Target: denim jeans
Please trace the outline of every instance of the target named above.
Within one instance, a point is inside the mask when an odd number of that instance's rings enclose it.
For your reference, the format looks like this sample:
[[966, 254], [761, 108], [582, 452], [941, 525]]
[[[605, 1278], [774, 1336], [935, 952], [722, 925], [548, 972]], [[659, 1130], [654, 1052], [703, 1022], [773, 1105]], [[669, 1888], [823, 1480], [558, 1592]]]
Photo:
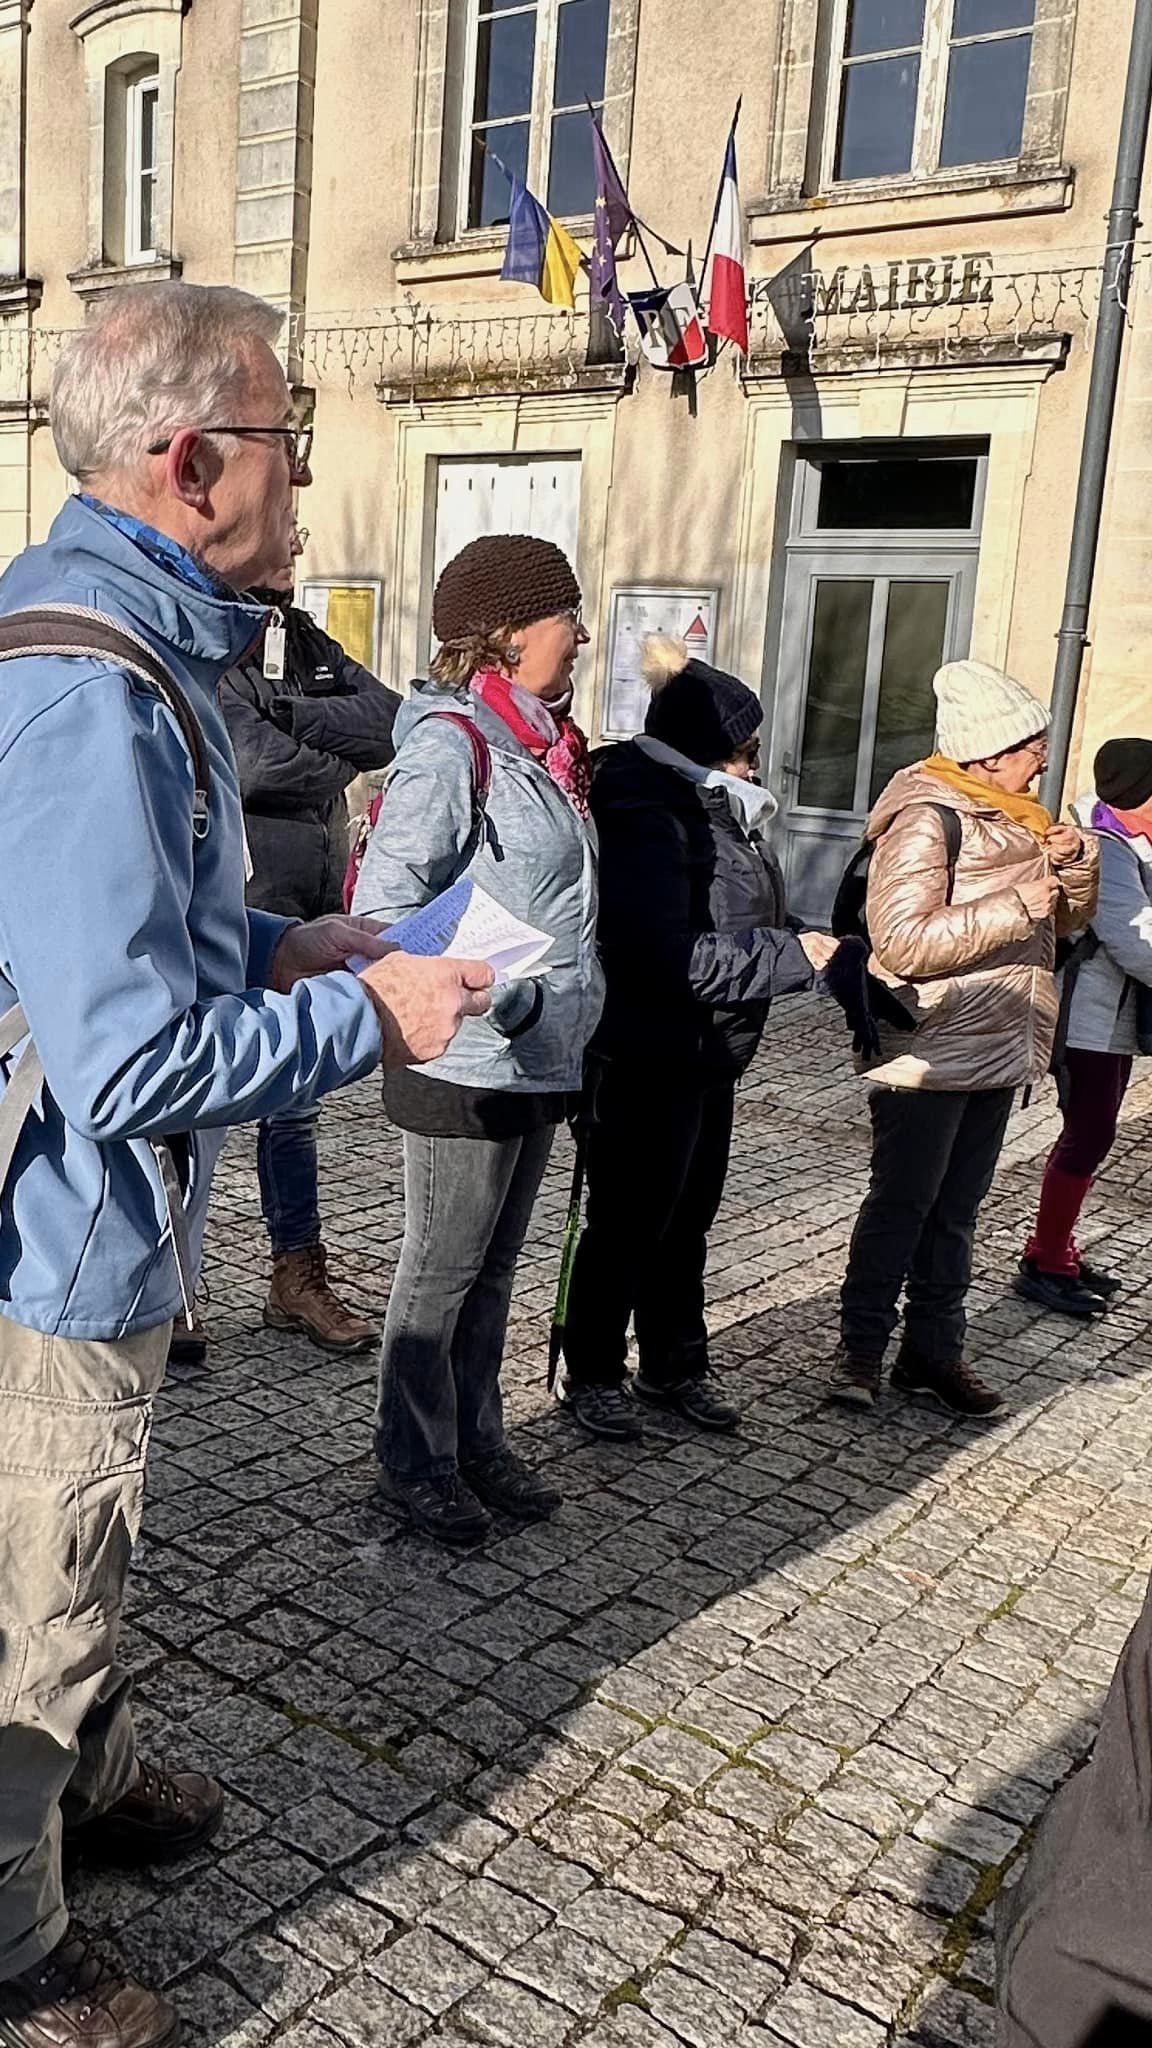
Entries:
[[499, 1450], [505, 1440], [499, 1380], [514, 1273], [552, 1146], [553, 1126], [503, 1141], [404, 1133], [405, 1235], [385, 1321], [374, 1445], [380, 1462], [400, 1478], [419, 1479], [450, 1476], [461, 1462]]
[[314, 1108], [302, 1111], [286, 1111], [260, 1122], [258, 1129], [257, 1162], [262, 1211], [274, 1256], [318, 1243], [322, 1232], [319, 1209], [316, 1128], [319, 1111]]
[[897, 1322], [900, 1291], [905, 1288], [904, 1339], [910, 1350], [936, 1365], [959, 1362], [966, 1332], [965, 1299], [970, 1284], [977, 1213], [991, 1185], [1013, 1103], [1013, 1090], [1005, 1088], [967, 1091], [915, 1090], [877, 1086], [869, 1097], [873, 1134], [870, 1187], [854, 1228], [841, 1296], [841, 1338], [850, 1351], [881, 1358]]

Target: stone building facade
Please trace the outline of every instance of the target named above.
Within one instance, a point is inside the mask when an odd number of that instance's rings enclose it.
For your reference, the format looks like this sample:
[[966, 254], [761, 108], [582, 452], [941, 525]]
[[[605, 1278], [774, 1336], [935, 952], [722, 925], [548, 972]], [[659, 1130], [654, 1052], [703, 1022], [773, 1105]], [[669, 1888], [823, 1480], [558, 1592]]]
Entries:
[[[764, 694], [769, 775], [781, 798], [780, 837], [800, 904], [818, 909], [877, 783], [930, 738], [929, 676], [939, 656], [972, 650], [1046, 692], [1052, 673], [1133, 0], [676, 0], [81, 0], [0, 0], [0, 562], [46, 530], [65, 490], [46, 426], [46, 392], [61, 339], [109, 286], [169, 277], [243, 283], [286, 308], [288, 370], [316, 427], [313, 486], [306, 494], [305, 598], [392, 680], [419, 674], [427, 660], [435, 569], [472, 532], [506, 525], [555, 535], [577, 559], [591, 641], [581, 672], [579, 709], [595, 734], [628, 731], [638, 717], [634, 651], [645, 624], [672, 622]], [[529, 286], [500, 282], [509, 171], [519, 174], [588, 246], [592, 189], [586, 101], [596, 106], [639, 217], [700, 264], [734, 101], [743, 94], [737, 145], [751, 297], [748, 359], [728, 348], [698, 381], [694, 407], [626, 333], [622, 350], [586, 314], [550, 309]], [[1140, 240], [1077, 748], [1081, 761], [1109, 731], [1152, 730], [1152, 345], [1148, 244]], [[661, 283], [678, 281], [686, 262], [648, 242]], [[622, 272], [634, 289], [649, 281], [642, 247], [629, 246]]]

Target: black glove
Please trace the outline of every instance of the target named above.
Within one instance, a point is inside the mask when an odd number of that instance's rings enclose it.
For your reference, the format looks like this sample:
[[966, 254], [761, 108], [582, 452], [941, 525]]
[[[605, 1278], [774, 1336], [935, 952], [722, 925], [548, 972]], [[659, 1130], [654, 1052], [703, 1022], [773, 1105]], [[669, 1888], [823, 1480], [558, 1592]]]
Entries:
[[869, 1006], [873, 1018], [903, 1032], [916, 1031], [917, 1022], [899, 996], [887, 984], [871, 974], [867, 974], [867, 991]]
[[845, 937], [823, 972], [823, 982], [827, 991], [843, 1010], [852, 1035], [853, 1050], [862, 1058], [871, 1059], [880, 1055], [880, 1038], [869, 1004], [868, 948], [863, 938]]

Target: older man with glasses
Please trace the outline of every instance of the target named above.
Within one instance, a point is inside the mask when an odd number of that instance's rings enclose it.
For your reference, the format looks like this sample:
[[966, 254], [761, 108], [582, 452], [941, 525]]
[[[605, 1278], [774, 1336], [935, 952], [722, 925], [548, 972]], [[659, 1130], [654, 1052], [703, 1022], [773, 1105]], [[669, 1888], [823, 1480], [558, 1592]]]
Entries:
[[309, 482], [308, 452], [274, 348], [281, 314], [235, 289], [167, 284], [129, 288], [67, 348], [54, 378], [51, 425], [63, 468], [80, 483], [42, 546], [27, 549], [0, 583], [0, 822], [0, 1944], [0, 2038], [11, 2048], [156, 2048], [177, 2038], [176, 2013], [70, 1930], [60, 1871], [66, 1833], [87, 1863], [165, 1860], [209, 1841], [222, 1818], [221, 1788], [200, 1774], [173, 1775], [138, 1763], [118, 1640], [125, 1575], [140, 1520], [145, 1448], [175, 1315], [190, 1303], [214, 1162], [227, 1126], [314, 1104], [324, 1093], [373, 1069], [441, 1055], [462, 1018], [487, 1008], [488, 968], [389, 954], [366, 921], [329, 916], [310, 924], [245, 909], [241, 798], [216, 685], [265, 629], [266, 609], [237, 595], [265, 582], [289, 556], [294, 488]]

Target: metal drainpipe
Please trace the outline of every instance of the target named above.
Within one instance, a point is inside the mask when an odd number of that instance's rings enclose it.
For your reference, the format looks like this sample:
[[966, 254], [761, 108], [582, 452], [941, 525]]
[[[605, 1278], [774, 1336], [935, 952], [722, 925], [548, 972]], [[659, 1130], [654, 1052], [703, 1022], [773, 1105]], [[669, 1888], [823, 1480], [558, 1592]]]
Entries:
[[1041, 784], [1041, 797], [1056, 816], [1061, 805], [1087, 637], [1088, 616], [1094, 578], [1131, 275], [1139, 195], [1152, 103], [1152, 0], [1136, 0], [1102, 279], [1100, 307], [1095, 338], [1066, 586], [1052, 693], [1048, 765]]

